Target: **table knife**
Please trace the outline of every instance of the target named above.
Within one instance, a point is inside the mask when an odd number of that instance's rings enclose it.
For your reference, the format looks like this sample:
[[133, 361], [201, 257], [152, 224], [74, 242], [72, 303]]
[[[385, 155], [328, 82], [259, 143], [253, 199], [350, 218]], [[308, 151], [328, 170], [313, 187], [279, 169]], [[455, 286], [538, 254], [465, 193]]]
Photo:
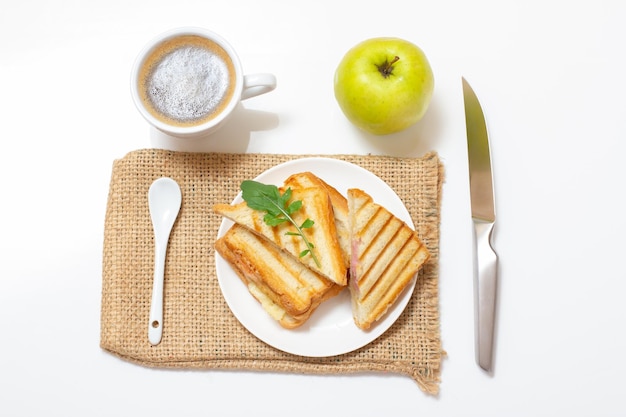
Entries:
[[475, 333], [476, 359], [478, 366], [491, 374], [493, 367], [493, 356], [498, 273], [498, 257], [493, 247], [493, 232], [496, 218], [492, 168], [491, 163], [488, 132], [483, 111], [476, 95], [467, 81], [462, 77], [467, 137], [471, 210], [473, 226], [473, 240]]

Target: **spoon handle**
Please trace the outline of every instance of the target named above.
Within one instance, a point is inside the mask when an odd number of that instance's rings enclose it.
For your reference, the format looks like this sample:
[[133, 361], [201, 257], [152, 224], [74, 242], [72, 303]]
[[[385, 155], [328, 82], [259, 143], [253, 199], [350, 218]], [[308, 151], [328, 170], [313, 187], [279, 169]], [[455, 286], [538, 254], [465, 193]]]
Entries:
[[162, 337], [163, 323], [163, 298], [164, 276], [164, 266], [166, 254], [167, 242], [163, 243], [160, 239], [155, 239], [155, 254], [154, 277], [150, 312], [149, 319], [148, 337], [151, 344], [156, 345], [160, 343]]
[[170, 233], [180, 210], [182, 197], [179, 185], [171, 178], [163, 177], [154, 181], [150, 187], [148, 194], [150, 216], [154, 231], [154, 246], [155, 250], [153, 287], [148, 327], [148, 339], [153, 346], [161, 343], [163, 328], [163, 309], [165, 264], [166, 254]]

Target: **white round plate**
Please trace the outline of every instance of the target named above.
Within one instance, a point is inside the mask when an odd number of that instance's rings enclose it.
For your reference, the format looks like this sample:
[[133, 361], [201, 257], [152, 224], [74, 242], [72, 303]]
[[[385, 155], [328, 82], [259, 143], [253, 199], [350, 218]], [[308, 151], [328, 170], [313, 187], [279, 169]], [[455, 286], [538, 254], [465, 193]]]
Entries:
[[[216, 253], [216, 272], [223, 296], [236, 318], [256, 337], [273, 347], [291, 354], [313, 357], [327, 357], [351, 352], [373, 341], [387, 330], [400, 315], [409, 301], [415, 285], [415, 278], [384, 316], [367, 331], [359, 329], [353, 322], [349, 292], [347, 287], [337, 296], [321, 304], [305, 324], [295, 329], [289, 330], [283, 328], [263, 310], [259, 302], [254, 299], [238, 276], [221, 256]], [[412, 228], [414, 227], [411, 217], [401, 200], [385, 182], [372, 173], [358, 166], [338, 159], [315, 157], [295, 160], [275, 166], [258, 176], [255, 180], [267, 184], [281, 185], [290, 175], [301, 172], [311, 171], [346, 196], [348, 188], [360, 188], [371, 196], [375, 202], [382, 205]], [[224, 219], [218, 231], [218, 237], [223, 236], [233, 223], [229, 219]], [[238, 203], [242, 201], [240, 192], [232, 203]]]

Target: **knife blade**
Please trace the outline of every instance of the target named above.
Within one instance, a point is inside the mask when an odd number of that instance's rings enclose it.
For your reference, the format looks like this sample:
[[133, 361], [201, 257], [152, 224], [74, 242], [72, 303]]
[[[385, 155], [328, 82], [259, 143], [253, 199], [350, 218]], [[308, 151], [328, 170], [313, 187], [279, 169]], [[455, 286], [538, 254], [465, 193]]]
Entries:
[[484, 114], [478, 98], [465, 78], [462, 78], [467, 138], [471, 209], [473, 227], [473, 243], [474, 249], [473, 258], [475, 326], [475, 343], [477, 364], [485, 371], [492, 373], [498, 277], [498, 257], [493, 247], [493, 234], [496, 218], [492, 168], [488, 133]]

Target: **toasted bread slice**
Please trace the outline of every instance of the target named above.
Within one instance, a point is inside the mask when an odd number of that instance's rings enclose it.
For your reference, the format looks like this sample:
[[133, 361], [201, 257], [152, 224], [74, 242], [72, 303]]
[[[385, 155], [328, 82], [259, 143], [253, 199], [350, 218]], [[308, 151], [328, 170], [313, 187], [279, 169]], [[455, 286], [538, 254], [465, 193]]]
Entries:
[[215, 212], [229, 219], [270, 240], [280, 248], [284, 249], [310, 268], [320, 273], [335, 283], [345, 286], [347, 282], [347, 270], [337, 236], [333, 211], [327, 190], [317, 187], [293, 189], [291, 201], [302, 200], [302, 207], [291, 216], [297, 224], [301, 224], [308, 218], [315, 222], [312, 228], [303, 229], [303, 233], [314, 246], [315, 254], [320, 262], [319, 267], [310, 254], [300, 256], [301, 252], [307, 249], [306, 244], [300, 236], [293, 236], [286, 233], [296, 231], [295, 227], [288, 221], [277, 226], [268, 226], [263, 219], [265, 212], [249, 208], [246, 202], [233, 205], [223, 204], [218, 204], [213, 207]]
[[310, 269], [290, 255], [281, 250], [267, 239], [254, 233], [245, 227], [236, 224], [214, 243], [217, 252], [230, 264], [251, 293], [261, 304], [264, 310], [282, 326], [291, 329], [302, 325], [322, 302], [335, 295], [343, 288]]
[[338, 241], [343, 254], [346, 267], [349, 267], [350, 259], [350, 235], [348, 217], [348, 210], [347, 199], [338, 191], [316, 175], [310, 172], [302, 172], [291, 175], [284, 183], [286, 187], [297, 188], [322, 187], [328, 191], [333, 211]]
[[350, 289], [353, 315], [355, 323], [360, 329], [368, 329], [373, 323], [381, 318], [394, 303], [419, 270], [429, 258], [430, 254], [415, 232], [408, 225], [381, 206], [375, 203], [371, 197], [360, 189], [348, 189], [348, 202], [351, 239]]

